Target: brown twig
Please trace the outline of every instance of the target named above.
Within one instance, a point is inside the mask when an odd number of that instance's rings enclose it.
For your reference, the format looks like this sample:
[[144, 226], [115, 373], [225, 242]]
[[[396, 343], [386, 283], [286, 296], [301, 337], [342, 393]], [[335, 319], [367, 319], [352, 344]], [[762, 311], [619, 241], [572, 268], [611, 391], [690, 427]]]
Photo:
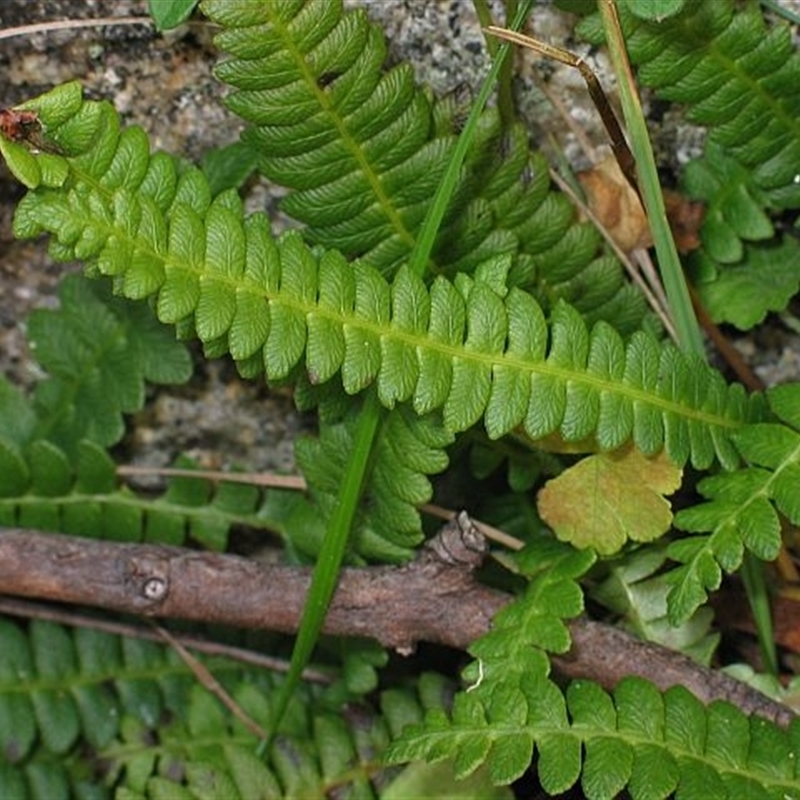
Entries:
[[[310, 570], [265, 564], [239, 557], [155, 545], [125, 544], [16, 529], [0, 529], [0, 586], [5, 594], [102, 607], [116, 611], [294, 633], [297, 628], [310, 581]], [[344, 569], [323, 630], [328, 634], [370, 637], [401, 652], [410, 652], [418, 641], [429, 641], [464, 649], [490, 628], [492, 617], [514, 597], [478, 583], [473, 574], [486, 548], [485, 540], [463, 514], [455, 523], [449, 523], [416, 560], [404, 566]], [[609, 689], [626, 674], [646, 677], [662, 690], [679, 683], [706, 701], [723, 698], [738, 705], [746, 713], [756, 713], [786, 726], [794, 717], [791, 710], [727, 676], [695, 664], [680, 654], [640, 641], [611, 626], [579, 618], [570, 624], [574, 647], [568, 656], [553, 658], [555, 668], [570, 678], [590, 677]]]
[[252, 733], [258, 738], [264, 740], [269, 736], [266, 731], [248, 715], [217, 680], [206, 666], [190, 653], [186, 647], [164, 627], [154, 623], [154, 627], [161, 638], [173, 647], [201, 684], [211, 693], [216, 696], [231, 713], [238, 720]]

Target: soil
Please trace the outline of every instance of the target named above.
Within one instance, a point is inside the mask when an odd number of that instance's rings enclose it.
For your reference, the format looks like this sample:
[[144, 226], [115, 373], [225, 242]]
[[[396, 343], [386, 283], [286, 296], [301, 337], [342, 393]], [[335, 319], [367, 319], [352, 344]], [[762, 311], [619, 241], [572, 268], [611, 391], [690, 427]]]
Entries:
[[[4, 40], [0, 55], [0, 106], [8, 107], [64, 81], [79, 78], [90, 97], [111, 99], [124, 120], [144, 126], [154, 146], [198, 160], [206, 150], [236, 140], [242, 125], [219, 101], [224, 91], [211, 75], [216, 53], [212, 44], [213, 28], [198, 17], [174, 31], [159, 35], [150, 24], [104, 26], [32, 33]], [[135, 417], [123, 452], [128, 463], [162, 466], [186, 452], [211, 469], [237, 465], [254, 470], [293, 470], [292, 441], [311, 422], [297, 414], [288, 395], [269, 393], [263, 385], [241, 381], [228, 361], [205, 362], [198, 353], [196, 375], [188, 386], [154, 390], [147, 408]], [[441, 93], [477, 86], [487, 66], [479, 24], [468, 1], [430, 3], [426, 0], [367, 1], [368, 13], [385, 28], [390, 38], [390, 60], [409, 59], [420, 77]], [[80, 269], [76, 264], [54, 264], [42, 242], [15, 242], [10, 232], [13, 208], [22, 190], [0, 166], [0, 371], [12, 382], [29, 390], [42, 375], [27, 349], [23, 323], [30, 308], [55, 306], [58, 282], [63, 274]], [[585, 158], [570, 127], [547, 104], [539, 87], [543, 78], [567, 107], [575, 125], [596, 145], [606, 140], [579, 75], [518, 54], [516, 88], [532, 129], [554, 131], [565, 152], [579, 168]], [[148, 15], [146, 0], [87, 0], [79, 5], [69, 0], [32, 3], [28, 0], [4, 0], [0, 5], [0, 29], [54, 20], [107, 17], [124, 18]], [[740, 346], [767, 384], [800, 377], [800, 338], [777, 320], [753, 336], [738, 337]], [[662, 143], [675, 169], [696, 150], [703, 133], [668, 118], [660, 119], [656, 139]], [[570, 40], [562, 16], [545, 5], [537, 7], [536, 33], [586, 54], [608, 87], [608, 71], [599, 55]], [[251, 204], [274, 211], [282, 192], [263, 181], [253, 189]], [[275, 224], [286, 224], [278, 213]]]

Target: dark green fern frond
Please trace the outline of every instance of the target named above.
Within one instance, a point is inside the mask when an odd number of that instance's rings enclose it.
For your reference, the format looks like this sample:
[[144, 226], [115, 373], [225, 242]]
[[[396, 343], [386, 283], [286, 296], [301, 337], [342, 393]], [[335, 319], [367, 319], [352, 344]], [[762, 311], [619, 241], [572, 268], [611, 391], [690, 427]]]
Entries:
[[[321, 384], [339, 374], [346, 393], [355, 394], [375, 382], [381, 403], [388, 408], [410, 401], [419, 415], [442, 409], [445, 426], [453, 434], [484, 420], [489, 435], [496, 439], [520, 426], [533, 441], [556, 433], [572, 443], [592, 438], [602, 449], [613, 449], [632, 439], [642, 452], [653, 453], [664, 447], [674, 462], [708, 466], [715, 457], [730, 467], [738, 460], [727, 434], [759, 415], [759, 398], [748, 399], [739, 385], [727, 386], [719, 374], [640, 331], [626, 345], [612, 327], [599, 322], [590, 332], [577, 312], [565, 304], [556, 305], [548, 321], [533, 297], [518, 289], [505, 290], [510, 257], [498, 257], [480, 266], [473, 277], [458, 275], [454, 283], [438, 277], [429, 289], [406, 270], [400, 270], [391, 286], [377, 271], [361, 263], [348, 264], [338, 252], [311, 252], [295, 231], [273, 240], [267, 219], [260, 213], [244, 220], [241, 202], [233, 193], [223, 193], [211, 202], [206, 182], [197, 170], [180, 171], [163, 153], [151, 157], [140, 134], [119, 131], [116, 114], [108, 104], [83, 103], [75, 118], [58, 130], [61, 139], [78, 149], [70, 130], [80, 125], [82, 154], [66, 160], [63, 188], [42, 186], [21, 200], [14, 225], [21, 238], [52, 232], [55, 250], [64, 257], [85, 259], [93, 270], [113, 277], [118, 292], [133, 299], [157, 295], [157, 317], [168, 324], [190, 321], [199, 338], [219, 353], [228, 350], [250, 376], [263, 369], [270, 380], [286, 379], [303, 360], [310, 379]], [[128, 166], [125, 185], [119, 186], [122, 163]], [[82, 212], [87, 202], [97, 209], [91, 217]], [[45, 97], [40, 106], [43, 118], [51, 101]]]
[[[114, 464], [104, 449], [88, 440], [78, 442], [74, 461], [48, 440], [39, 439], [23, 447], [0, 437], [0, 525], [29, 528], [125, 541], [147, 541], [180, 546], [191, 541], [215, 550], [224, 549], [231, 525], [240, 524], [263, 530], [269, 526], [257, 513], [263, 501], [261, 489], [243, 484], [223, 483], [214, 489], [209, 481], [189, 478], [172, 478], [163, 496], [155, 498], [140, 497], [118, 483]], [[191, 469], [191, 462], [182, 459], [177, 465]]]
[[[380, 711], [363, 702], [342, 707], [339, 689], [303, 686], [281, 727], [280, 735], [265, 759], [255, 753], [260, 740], [201, 685], [173, 648], [88, 629], [72, 629], [36, 619], [25, 626], [0, 618], [0, 795], [4, 798], [54, 798], [185, 797], [196, 798], [315, 797], [349, 788], [359, 796], [373, 797], [372, 779], [388, 785], [405, 771], [383, 767], [378, 761], [390, 737], [409, 720], [420, 721], [426, 709], [444, 703], [447, 694], [435, 676], [424, 677], [413, 692], [395, 689], [380, 696]], [[262, 669], [245, 667], [220, 656], [201, 660], [252, 721], [267, 727], [280, 679]]]
[[414, 245], [414, 235], [445, 166], [447, 149], [452, 146], [452, 138], [431, 142], [431, 101], [415, 86], [411, 68], [403, 65], [382, 76], [386, 47], [381, 31], [370, 23], [363, 8], [343, 14], [341, 3], [232, 3], [211, 1], [202, 5], [203, 12], [225, 30], [214, 39], [219, 48], [233, 57], [215, 67], [217, 76], [237, 89], [226, 101], [236, 113], [255, 125], [245, 136], [260, 152], [259, 167], [269, 178], [294, 190], [284, 203], [286, 211], [308, 225], [309, 238], [351, 256], [364, 256], [382, 242], [394, 238], [394, 245], [382, 244], [383, 252], [394, 251], [390, 260], [365, 257], [383, 270], [400, 262]]
[[676, 624], [684, 620], [706, 600], [706, 592], [718, 588], [724, 570], [731, 573], [740, 567], [745, 547], [764, 560], [776, 559], [781, 545], [781, 527], [778, 511], [795, 524], [800, 523], [800, 393], [796, 384], [776, 387], [768, 391], [770, 408], [784, 424], [762, 423], [744, 427], [732, 438], [747, 466], [737, 471], [705, 478], [698, 486], [708, 502], [680, 511], [676, 517], [675, 526], [686, 531], [705, 534], [676, 541], [668, 548], [668, 555], [683, 565], [666, 576], [673, 585], [668, 598], [670, 619]]
[[[638, 78], [646, 85], [653, 87], [662, 98], [687, 105], [687, 118], [708, 128], [708, 143], [722, 150], [748, 171], [754, 187], [776, 208], [799, 207], [800, 188], [795, 179], [800, 152], [800, 93], [797, 88], [800, 77], [800, 58], [792, 43], [789, 27], [781, 22], [768, 29], [757, 3], [748, 2], [739, 7], [731, 0], [718, 0], [712, 3], [687, 3], [681, 12], [658, 22], [637, 17], [623, 5], [620, 14], [631, 59], [638, 65]], [[599, 30], [587, 26], [584, 30], [593, 38], [598, 38]], [[714, 158], [705, 166], [716, 173]]]
[[[0, 627], [3, 657], [0, 661], [0, 764], [23, 765], [30, 759], [53, 762], [53, 757], [64, 757], [82, 740], [95, 750], [108, 747], [120, 733], [127, 717], [144, 727], [155, 728], [167, 714], [185, 716], [194, 676], [173, 650], [147, 642], [86, 629], [70, 630], [54, 623], [33, 620], [24, 628], [2, 617]], [[241, 675], [242, 667], [219, 659], [215, 666], [221, 677], [228, 671]], [[13, 796], [0, 791], [4, 797]]]
[[542, 539], [530, 548], [523, 561], [543, 565], [524, 595], [494, 617], [493, 630], [469, 649], [479, 659], [468, 670], [472, 686], [455, 697], [451, 715], [437, 708], [427, 714], [422, 724], [411, 724], [390, 747], [387, 755], [390, 764], [421, 758], [431, 761], [452, 757], [456, 775], [465, 776], [485, 763], [494, 782], [507, 785], [534, 764], [543, 789], [551, 796], [566, 792], [579, 781], [585, 797], [614, 798], [627, 789], [633, 798], [700, 797], [736, 798], [750, 796], [792, 796], [800, 790], [796, 729], [789, 733], [764, 720], [746, 717], [732, 705], [717, 701], [706, 708], [683, 687], [675, 687], [662, 694], [647, 681], [628, 677], [618, 684], [612, 697], [590, 681], [574, 681], [564, 694], [549, 677], [547, 652], [566, 652], [571, 641], [563, 619], [581, 613], [582, 595], [577, 581], [591, 564], [591, 556]]
[[[407, 259], [457, 136], [457, 107], [447, 99], [436, 104], [415, 84], [410, 66], [404, 64], [384, 73], [385, 45], [382, 33], [369, 22], [363, 9], [343, 13], [339, 2], [235, 4], [210, 0], [202, 5], [205, 12], [225, 29], [215, 40], [232, 57], [217, 66], [217, 75], [237, 89], [227, 100], [232, 110], [254, 125], [244, 136], [260, 152], [260, 168], [269, 178], [293, 190], [284, 201], [283, 209], [306, 225], [305, 237], [391, 274]], [[646, 310], [641, 295], [626, 284], [619, 264], [611, 259], [596, 260], [600, 239], [590, 225], [576, 223], [574, 210], [562, 195], [552, 192], [546, 162], [530, 153], [526, 131], [518, 124], [503, 132], [496, 109], [484, 113], [474, 147], [438, 238], [431, 266], [433, 273], [471, 272], [478, 263], [501, 252], [515, 255], [511, 284], [529, 288], [547, 305], [563, 297], [628, 333], [638, 327]], [[580, 287], [592, 284], [593, 291], [585, 294]]]
[[638, 74], [643, 83], [656, 89], [664, 98], [688, 105], [688, 119], [709, 127], [709, 142], [719, 146], [751, 172], [754, 185], [764, 192], [775, 207], [797, 207], [800, 203], [800, 188], [795, 179], [800, 153], [800, 56], [795, 52], [787, 24], [777, 24], [768, 30], [758, 5], [749, 2], [739, 11], [731, 0], [721, 0], [713, 3], [687, 4], [683, 12], [659, 24], [635, 22], [633, 16], [625, 15], [628, 44], [632, 60], [639, 65]]

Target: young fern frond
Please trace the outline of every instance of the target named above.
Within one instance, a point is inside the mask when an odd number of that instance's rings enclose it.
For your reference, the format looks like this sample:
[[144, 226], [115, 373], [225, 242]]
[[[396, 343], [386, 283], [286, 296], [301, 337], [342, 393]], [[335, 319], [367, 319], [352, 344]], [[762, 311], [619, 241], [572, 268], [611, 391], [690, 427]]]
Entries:
[[542, 539], [522, 554], [523, 563], [539, 568], [524, 595], [494, 617], [493, 630], [469, 647], [478, 660], [467, 669], [473, 685], [456, 695], [450, 715], [436, 708], [428, 713], [422, 723], [409, 726], [390, 747], [387, 756], [390, 764], [420, 758], [432, 761], [452, 757], [456, 775], [465, 776], [485, 763], [494, 783], [509, 784], [535, 763], [542, 789], [552, 796], [566, 792], [580, 780], [585, 797], [614, 798], [627, 789], [633, 798], [697, 797], [792, 796], [800, 787], [800, 778], [793, 749], [798, 727], [787, 733], [766, 720], [748, 718], [732, 705], [718, 700], [706, 708], [683, 687], [674, 687], [662, 694], [649, 683], [636, 677], [622, 680], [611, 696], [590, 681], [574, 681], [564, 694], [550, 678], [547, 652], [567, 652], [571, 640], [563, 620], [582, 611], [582, 593], [577, 581], [591, 565], [593, 557]]
[[[439, 276], [429, 288], [403, 268], [390, 285], [376, 270], [358, 262], [349, 265], [338, 252], [312, 252], [294, 231], [273, 240], [267, 218], [259, 213], [244, 220], [240, 199], [226, 192], [212, 202], [202, 174], [190, 168], [180, 173], [175, 161], [160, 153], [150, 158], [145, 137], [136, 128], [120, 133], [116, 114], [108, 104], [84, 102], [73, 119], [52, 131], [55, 138], [83, 150], [65, 162], [63, 186], [34, 189], [20, 203], [14, 224], [20, 238], [53, 233], [51, 248], [58, 256], [86, 260], [93, 271], [112, 276], [119, 293], [137, 300], [156, 295], [157, 316], [163, 323], [191, 323], [198, 337], [219, 352], [227, 349], [248, 376], [264, 370], [269, 380], [285, 380], [303, 360], [312, 383], [324, 383], [339, 374], [346, 393], [355, 394], [373, 384], [385, 408], [409, 401], [419, 415], [442, 409], [445, 427], [454, 434], [483, 420], [493, 439], [520, 427], [534, 441], [556, 433], [573, 444], [589, 438], [602, 449], [613, 449], [631, 440], [647, 455], [665, 448], [674, 463], [706, 467], [716, 458], [730, 468], [738, 461], [728, 434], [759, 415], [760, 402], [697, 361], [639, 331], [626, 345], [609, 325], [599, 322], [590, 332], [577, 311], [560, 302], [547, 320], [534, 298], [520, 289], [505, 289], [510, 258], [501, 256], [483, 264], [473, 278], [460, 274], [453, 283]], [[78, 146], [70, 132], [79, 125], [83, 136]], [[44, 119], [51, 100], [44, 99], [39, 107]]]
[[676, 625], [689, 617], [706, 599], [706, 592], [719, 587], [723, 569], [730, 573], [740, 568], [745, 547], [763, 560], [775, 560], [781, 546], [781, 526], [778, 511], [795, 524], [800, 524], [800, 393], [796, 384], [771, 388], [767, 394], [771, 410], [785, 424], [761, 423], [744, 427], [733, 436], [734, 444], [747, 466], [737, 471], [705, 478], [698, 487], [708, 502], [679, 511], [674, 524], [682, 530], [706, 535], [682, 539], [670, 544], [667, 555], [684, 565], [667, 574], [667, 578], [673, 585], [668, 598], [670, 620]]
[[[342, 13], [341, 3], [241, 4], [208, 0], [202, 10], [225, 29], [214, 41], [232, 57], [217, 65], [216, 75], [236, 88], [227, 101], [232, 110], [254, 125], [243, 135], [260, 153], [260, 169], [268, 178], [291, 189], [282, 209], [305, 224], [304, 235], [309, 242], [318, 243], [392, 275], [409, 255], [457, 136], [457, 108], [451, 100], [435, 102], [416, 85], [408, 64], [383, 72], [386, 48], [382, 32], [369, 22], [363, 9]], [[564, 196], [551, 191], [546, 161], [529, 150], [526, 130], [516, 123], [503, 133], [497, 110], [486, 110], [457, 191], [439, 235], [430, 266], [434, 274], [469, 272], [486, 257], [506, 252], [514, 256], [510, 283], [530, 289], [547, 307], [561, 297], [628, 334], [639, 326], [646, 310], [641, 296], [625, 281], [618, 261], [597, 257], [601, 240], [590, 225], [575, 222], [574, 210]]]

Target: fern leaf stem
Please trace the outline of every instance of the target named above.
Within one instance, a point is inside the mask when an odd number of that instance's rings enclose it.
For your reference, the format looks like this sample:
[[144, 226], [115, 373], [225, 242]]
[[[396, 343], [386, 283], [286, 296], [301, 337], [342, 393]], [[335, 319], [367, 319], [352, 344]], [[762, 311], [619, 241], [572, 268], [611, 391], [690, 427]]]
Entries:
[[372, 450], [384, 412], [374, 390], [366, 393], [354, 439], [353, 448], [341, 481], [336, 504], [327, 524], [326, 532], [312, 576], [286, 680], [279, 695], [274, 713], [269, 742], [271, 744], [293, 693], [299, 684], [319, 636], [330, 602], [335, 590], [345, 550], [369, 467]]
[[[489, 72], [473, 105], [466, 123], [457, 141], [444, 175], [437, 188], [435, 195], [409, 259], [409, 267], [413, 274], [422, 276], [427, 270], [436, 237], [458, 180], [458, 176], [475, 135], [482, 112], [510, 50], [510, 45], [504, 42], [498, 49]], [[533, 0], [525, 0], [519, 6], [510, 27], [517, 32], [527, 17], [533, 4]]]
[[691, 303], [690, 297], [667, 218], [663, 198], [644, 116], [635, 85], [617, 12], [615, 0], [604, 0], [599, 5], [605, 34], [613, 66], [618, 79], [620, 97], [635, 159], [639, 184], [646, 209], [658, 257], [659, 267], [676, 329], [679, 345], [684, 351], [704, 357], [703, 339]]

